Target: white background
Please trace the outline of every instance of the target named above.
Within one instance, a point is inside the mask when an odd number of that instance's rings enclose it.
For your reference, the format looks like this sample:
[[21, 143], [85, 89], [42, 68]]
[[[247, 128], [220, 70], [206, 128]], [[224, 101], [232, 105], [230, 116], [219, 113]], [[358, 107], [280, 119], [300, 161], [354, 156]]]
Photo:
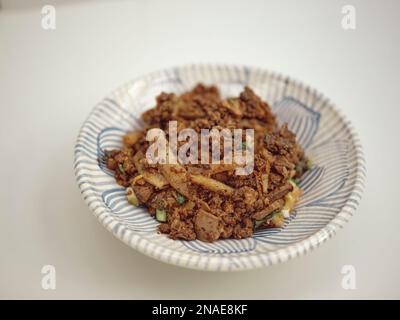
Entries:
[[[400, 161], [399, 150], [400, 89], [399, 80], [400, 62], [400, 1], [319, 1], [203, 1], [3, 1], [0, 11], [0, 146], [1, 153], [0, 190], [1, 227], [0, 232], [0, 298], [235, 298], [239, 299], [250, 298], [400, 298], [400, 242], [398, 198]], [[93, 106], [110, 91], [129, 79], [163, 68], [193, 62], [218, 62], [246, 64], [268, 68], [289, 75], [315, 87], [331, 98], [354, 124], [363, 142], [368, 168], [367, 185], [361, 205], [351, 222], [332, 239], [312, 253], [278, 266], [240, 273], [210, 273], [188, 270], [164, 264], [134, 251], [115, 238], [98, 223], [85, 204], [76, 185], [72, 166], [74, 143], [81, 125]], [[46, 264], [55, 265], [57, 273], [57, 290], [47, 292], [41, 288], [41, 267]], [[355, 5], [357, 15], [357, 30], [346, 31], [341, 28], [341, 7], [346, 4]], [[41, 28], [41, 6], [48, 3], [56, 6], [56, 31], [46, 31]], [[356, 268], [357, 290], [344, 290], [341, 286], [341, 267], [350, 264]]]

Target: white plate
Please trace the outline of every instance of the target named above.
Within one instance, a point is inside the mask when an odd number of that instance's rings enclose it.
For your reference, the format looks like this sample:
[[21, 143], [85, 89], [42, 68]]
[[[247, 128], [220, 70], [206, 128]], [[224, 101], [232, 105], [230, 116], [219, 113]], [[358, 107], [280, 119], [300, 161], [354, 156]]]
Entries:
[[[78, 185], [87, 204], [105, 228], [126, 244], [147, 255], [167, 263], [190, 268], [213, 271], [231, 271], [257, 268], [282, 262], [310, 251], [334, 235], [336, 231], [346, 223], [356, 210], [362, 194], [365, 176], [364, 158], [359, 140], [350, 124], [327, 99], [313, 89], [287, 77], [261, 69], [230, 65], [190, 65], [157, 72], [134, 80], [120, 87], [96, 105], [81, 128], [75, 148], [75, 161], [74, 166]], [[237, 240], [219, 240], [213, 243], [173, 240], [162, 234], [157, 233], [157, 223], [144, 208], [135, 208], [127, 203], [124, 189], [116, 183], [112, 175], [98, 159], [102, 158], [103, 150], [121, 148], [121, 137], [128, 131], [141, 126], [140, 114], [155, 105], [155, 97], [162, 91], [179, 93], [189, 90], [199, 82], [217, 85], [223, 96], [236, 96], [246, 84], [271, 105], [280, 122], [288, 122], [289, 128], [297, 134], [298, 140], [315, 165], [302, 179], [300, 185], [305, 191], [292, 216], [286, 220], [284, 227], [256, 232], [252, 238]]]

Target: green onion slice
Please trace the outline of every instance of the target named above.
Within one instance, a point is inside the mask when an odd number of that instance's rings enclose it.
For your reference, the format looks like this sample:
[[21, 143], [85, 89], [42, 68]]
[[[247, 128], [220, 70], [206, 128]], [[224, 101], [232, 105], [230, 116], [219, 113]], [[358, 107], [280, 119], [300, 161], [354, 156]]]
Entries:
[[166, 209], [156, 209], [156, 220], [160, 222], [166, 222], [167, 220], [167, 214], [165, 210]]

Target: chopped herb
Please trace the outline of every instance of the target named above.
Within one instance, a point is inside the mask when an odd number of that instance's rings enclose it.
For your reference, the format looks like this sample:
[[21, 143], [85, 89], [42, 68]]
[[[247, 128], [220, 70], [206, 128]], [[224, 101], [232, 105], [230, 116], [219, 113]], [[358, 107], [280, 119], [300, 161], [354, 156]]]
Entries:
[[166, 209], [156, 209], [156, 220], [160, 222], [166, 222], [167, 218], [167, 214], [165, 210]]
[[126, 173], [124, 168], [122, 164], [118, 164], [118, 167], [121, 173], [124, 174]]
[[263, 225], [266, 220], [264, 219], [262, 220], [255, 220], [254, 228], [256, 229]]
[[183, 195], [179, 194], [178, 194], [176, 198], [177, 202], [180, 204], [184, 204], [186, 201], [186, 199]]
[[254, 223], [254, 229], [256, 229], [260, 227], [265, 224], [272, 219], [276, 212], [277, 211], [273, 211], [273, 212], [267, 215], [267, 216], [260, 220], [255, 220]]
[[309, 158], [306, 163], [306, 166], [308, 170], [311, 170], [313, 166], [313, 163]]
[[247, 148], [246, 141], [245, 141], [243, 142], [242, 143], [242, 150]]
[[299, 181], [296, 179], [289, 179], [289, 181], [288, 179], [289, 183], [291, 183], [294, 187], [298, 187], [299, 185]]
[[284, 224], [284, 214], [283, 216], [282, 212], [275, 212], [272, 217], [271, 220], [271, 221], [274, 226], [275, 227], [279, 228], [283, 226]]

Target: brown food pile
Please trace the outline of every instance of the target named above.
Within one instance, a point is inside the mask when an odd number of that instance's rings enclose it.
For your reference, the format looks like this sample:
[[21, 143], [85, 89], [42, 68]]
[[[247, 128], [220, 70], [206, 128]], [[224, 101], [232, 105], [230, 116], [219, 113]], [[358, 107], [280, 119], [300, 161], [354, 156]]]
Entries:
[[[293, 208], [301, 193], [295, 182], [306, 171], [308, 162], [301, 147], [297, 144], [295, 135], [284, 125], [279, 128], [268, 104], [262, 101], [250, 88], [246, 87], [239, 97], [222, 100], [216, 87], [209, 87], [199, 84], [191, 91], [178, 96], [171, 93], [161, 93], [157, 98], [157, 105], [143, 114], [142, 118], [146, 126], [145, 130], [128, 133], [123, 139], [124, 147], [120, 150], [106, 151], [106, 161], [108, 168], [114, 171], [117, 183], [127, 188], [128, 201], [134, 205], [145, 205], [150, 213], [163, 223], [159, 225], [159, 231], [168, 234], [171, 239], [198, 240], [211, 242], [218, 239], [231, 238], [240, 239], [252, 236], [254, 230], [259, 228], [280, 227]], [[146, 130], [150, 128], [160, 128], [167, 133], [169, 120], [176, 120], [178, 124], [178, 132], [184, 128], [191, 128], [198, 132], [202, 129], [222, 128], [235, 129], [254, 129], [254, 171], [248, 175], [235, 175], [235, 165], [206, 165], [202, 164], [176, 165], [166, 164], [148, 165], [145, 155], [149, 144], [146, 140]]]

